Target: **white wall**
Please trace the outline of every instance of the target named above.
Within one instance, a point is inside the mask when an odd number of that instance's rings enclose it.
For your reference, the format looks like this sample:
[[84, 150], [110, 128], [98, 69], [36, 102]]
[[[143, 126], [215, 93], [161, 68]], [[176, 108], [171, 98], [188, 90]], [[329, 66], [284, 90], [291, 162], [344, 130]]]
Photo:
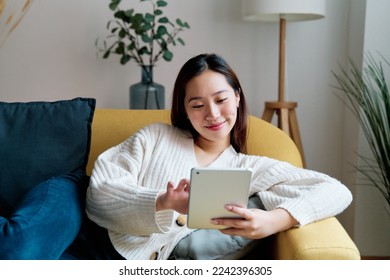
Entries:
[[[108, 60], [96, 58], [95, 38], [106, 36], [105, 24], [112, 17], [108, 5], [109, 1], [83, 0], [52, 1], [46, 0], [35, 0], [32, 6], [20, 25], [8, 39], [0, 50], [0, 100], [10, 102], [17, 101], [50, 100], [66, 99], [78, 96], [89, 96], [97, 98], [97, 107], [128, 108], [128, 87], [140, 80], [140, 69], [132, 62], [125, 66], [119, 65], [119, 58], [112, 57]], [[330, 71], [338, 69], [338, 63], [345, 63], [348, 51], [349, 14], [350, 0], [327, 0], [326, 18], [320, 20], [305, 22], [287, 23], [287, 68], [286, 95], [289, 100], [298, 102], [298, 117], [308, 168], [324, 172], [342, 180], [344, 162], [343, 153], [344, 107], [332, 92], [331, 85], [335, 83]], [[174, 60], [169, 63], [160, 61], [155, 69], [154, 75], [155, 81], [164, 85], [169, 99], [175, 77], [179, 69], [186, 60], [195, 55], [204, 52], [215, 52], [224, 56], [234, 68], [241, 80], [252, 114], [261, 116], [265, 102], [277, 99], [278, 35], [278, 24], [266, 23], [242, 22], [240, 13], [241, 5], [240, 0], [169, 0], [169, 5], [165, 10], [170, 17], [178, 17], [190, 23], [191, 29], [181, 34], [187, 45], [174, 48]], [[354, 220], [354, 211], [350, 211], [351, 215], [344, 215], [341, 219], [353, 237], [353, 225], [348, 225], [348, 220]], [[145, 6], [136, 0], [131, 0], [135, 7]]]
[[[91, 96], [97, 98], [98, 107], [128, 108], [128, 86], [140, 80], [140, 69], [132, 62], [125, 66], [119, 64], [119, 58], [112, 57], [108, 60], [98, 59], [96, 55], [95, 40], [107, 34], [105, 27], [111, 15], [107, 5], [109, 1], [77, 0], [61, 1], [35, 0], [32, 6], [20, 25], [4, 44], [0, 52], [0, 100], [7, 101], [54, 100], [79, 96]], [[342, 106], [331, 92], [331, 70], [337, 67], [337, 63], [345, 58], [346, 44], [346, 19], [348, 12], [348, 1], [328, 0], [327, 16], [321, 20], [287, 24], [287, 95], [291, 100], [299, 102], [298, 115], [304, 146], [309, 167], [329, 173], [340, 178], [340, 145], [339, 140], [342, 127], [338, 121], [342, 114]], [[154, 79], [165, 86], [168, 101], [176, 74], [184, 62], [191, 57], [202, 52], [215, 52], [221, 54], [229, 61], [240, 77], [253, 114], [260, 117], [265, 101], [277, 99], [278, 35], [278, 24], [243, 22], [240, 15], [240, 0], [170, 0], [166, 10], [169, 15], [182, 18], [190, 23], [191, 29], [182, 33], [186, 46], [177, 46], [174, 50], [174, 60], [170, 63], [161, 60], [155, 69]], [[146, 5], [136, 0], [131, 0], [137, 7]]]

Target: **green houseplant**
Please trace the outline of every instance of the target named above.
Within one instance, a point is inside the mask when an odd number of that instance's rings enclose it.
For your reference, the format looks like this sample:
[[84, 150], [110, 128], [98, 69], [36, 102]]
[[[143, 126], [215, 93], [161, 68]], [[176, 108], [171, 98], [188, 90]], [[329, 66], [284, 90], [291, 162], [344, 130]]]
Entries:
[[178, 44], [185, 45], [184, 40], [178, 36], [179, 33], [190, 28], [189, 24], [177, 18], [174, 23], [164, 15], [163, 8], [167, 6], [167, 1], [161, 0], [140, 0], [140, 2], [149, 2], [151, 11], [142, 13], [137, 12], [133, 9], [120, 9], [121, 0], [111, 0], [109, 7], [113, 14], [114, 19], [108, 21], [107, 26], [109, 33], [103, 41], [97, 39], [95, 44], [98, 49], [98, 53], [104, 59], [109, 58], [111, 54], [120, 56], [120, 63], [124, 65], [133, 59], [142, 68], [142, 82], [133, 86], [130, 90], [130, 107], [133, 109], [162, 109], [164, 105], [164, 87], [153, 82], [153, 68], [161, 58], [167, 61], [171, 61], [173, 57], [172, 47]]
[[332, 73], [339, 84], [336, 87], [345, 99], [343, 99], [348, 107], [358, 119], [365, 137], [367, 140], [372, 156], [358, 155], [362, 164], [356, 167], [357, 171], [361, 173], [368, 184], [373, 186], [378, 189], [385, 199], [390, 208], [390, 97], [386, 79], [386, 74], [382, 65], [389, 67], [390, 63], [382, 57], [384, 62], [376, 61], [371, 54], [367, 54], [365, 62], [366, 62], [364, 69], [360, 70], [358, 66], [350, 60], [350, 71], [341, 68], [341, 74]]

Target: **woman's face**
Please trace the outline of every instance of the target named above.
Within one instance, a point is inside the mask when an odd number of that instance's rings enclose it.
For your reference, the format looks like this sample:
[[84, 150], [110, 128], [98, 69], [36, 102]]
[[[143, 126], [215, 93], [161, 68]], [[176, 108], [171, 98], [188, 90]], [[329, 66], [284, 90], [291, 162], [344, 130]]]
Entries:
[[228, 83], [224, 75], [210, 70], [207, 70], [190, 80], [187, 84], [185, 90], [186, 94], [184, 100], [186, 113], [194, 129], [199, 133], [199, 137], [209, 141], [222, 141], [225, 143], [230, 143], [230, 133], [237, 119], [237, 109], [239, 105], [239, 95], [235, 93], [233, 89]]

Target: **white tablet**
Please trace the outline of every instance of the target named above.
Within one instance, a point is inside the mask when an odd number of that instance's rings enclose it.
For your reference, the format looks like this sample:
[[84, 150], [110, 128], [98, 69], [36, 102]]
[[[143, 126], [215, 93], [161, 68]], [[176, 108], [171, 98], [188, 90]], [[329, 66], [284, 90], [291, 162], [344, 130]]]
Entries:
[[238, 217], [223, 207], [228, 204], [238, 205], [243, 207], [247, 207], [251, 177], [252, 173], [251, 169], [233, 168], [216, 169], [214, 168], [193, 168], [191, 171], [189, 198], [189, 205], [187, 221], [187, 226], [194, 229], [223, 228], [222, 226], [212, 225], [211, 218], [228, 217]]

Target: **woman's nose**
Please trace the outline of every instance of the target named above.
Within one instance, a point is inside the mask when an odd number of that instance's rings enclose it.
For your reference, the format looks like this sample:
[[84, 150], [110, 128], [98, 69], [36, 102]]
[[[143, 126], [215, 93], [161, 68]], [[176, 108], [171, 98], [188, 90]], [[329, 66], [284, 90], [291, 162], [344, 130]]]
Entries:
[[207, 120], [214, 120], [216, 119], [220, 116], [220, 112], [218, 106], [217, 106], [213, 104], [208, 107], [208, 111], [206, 117]]

